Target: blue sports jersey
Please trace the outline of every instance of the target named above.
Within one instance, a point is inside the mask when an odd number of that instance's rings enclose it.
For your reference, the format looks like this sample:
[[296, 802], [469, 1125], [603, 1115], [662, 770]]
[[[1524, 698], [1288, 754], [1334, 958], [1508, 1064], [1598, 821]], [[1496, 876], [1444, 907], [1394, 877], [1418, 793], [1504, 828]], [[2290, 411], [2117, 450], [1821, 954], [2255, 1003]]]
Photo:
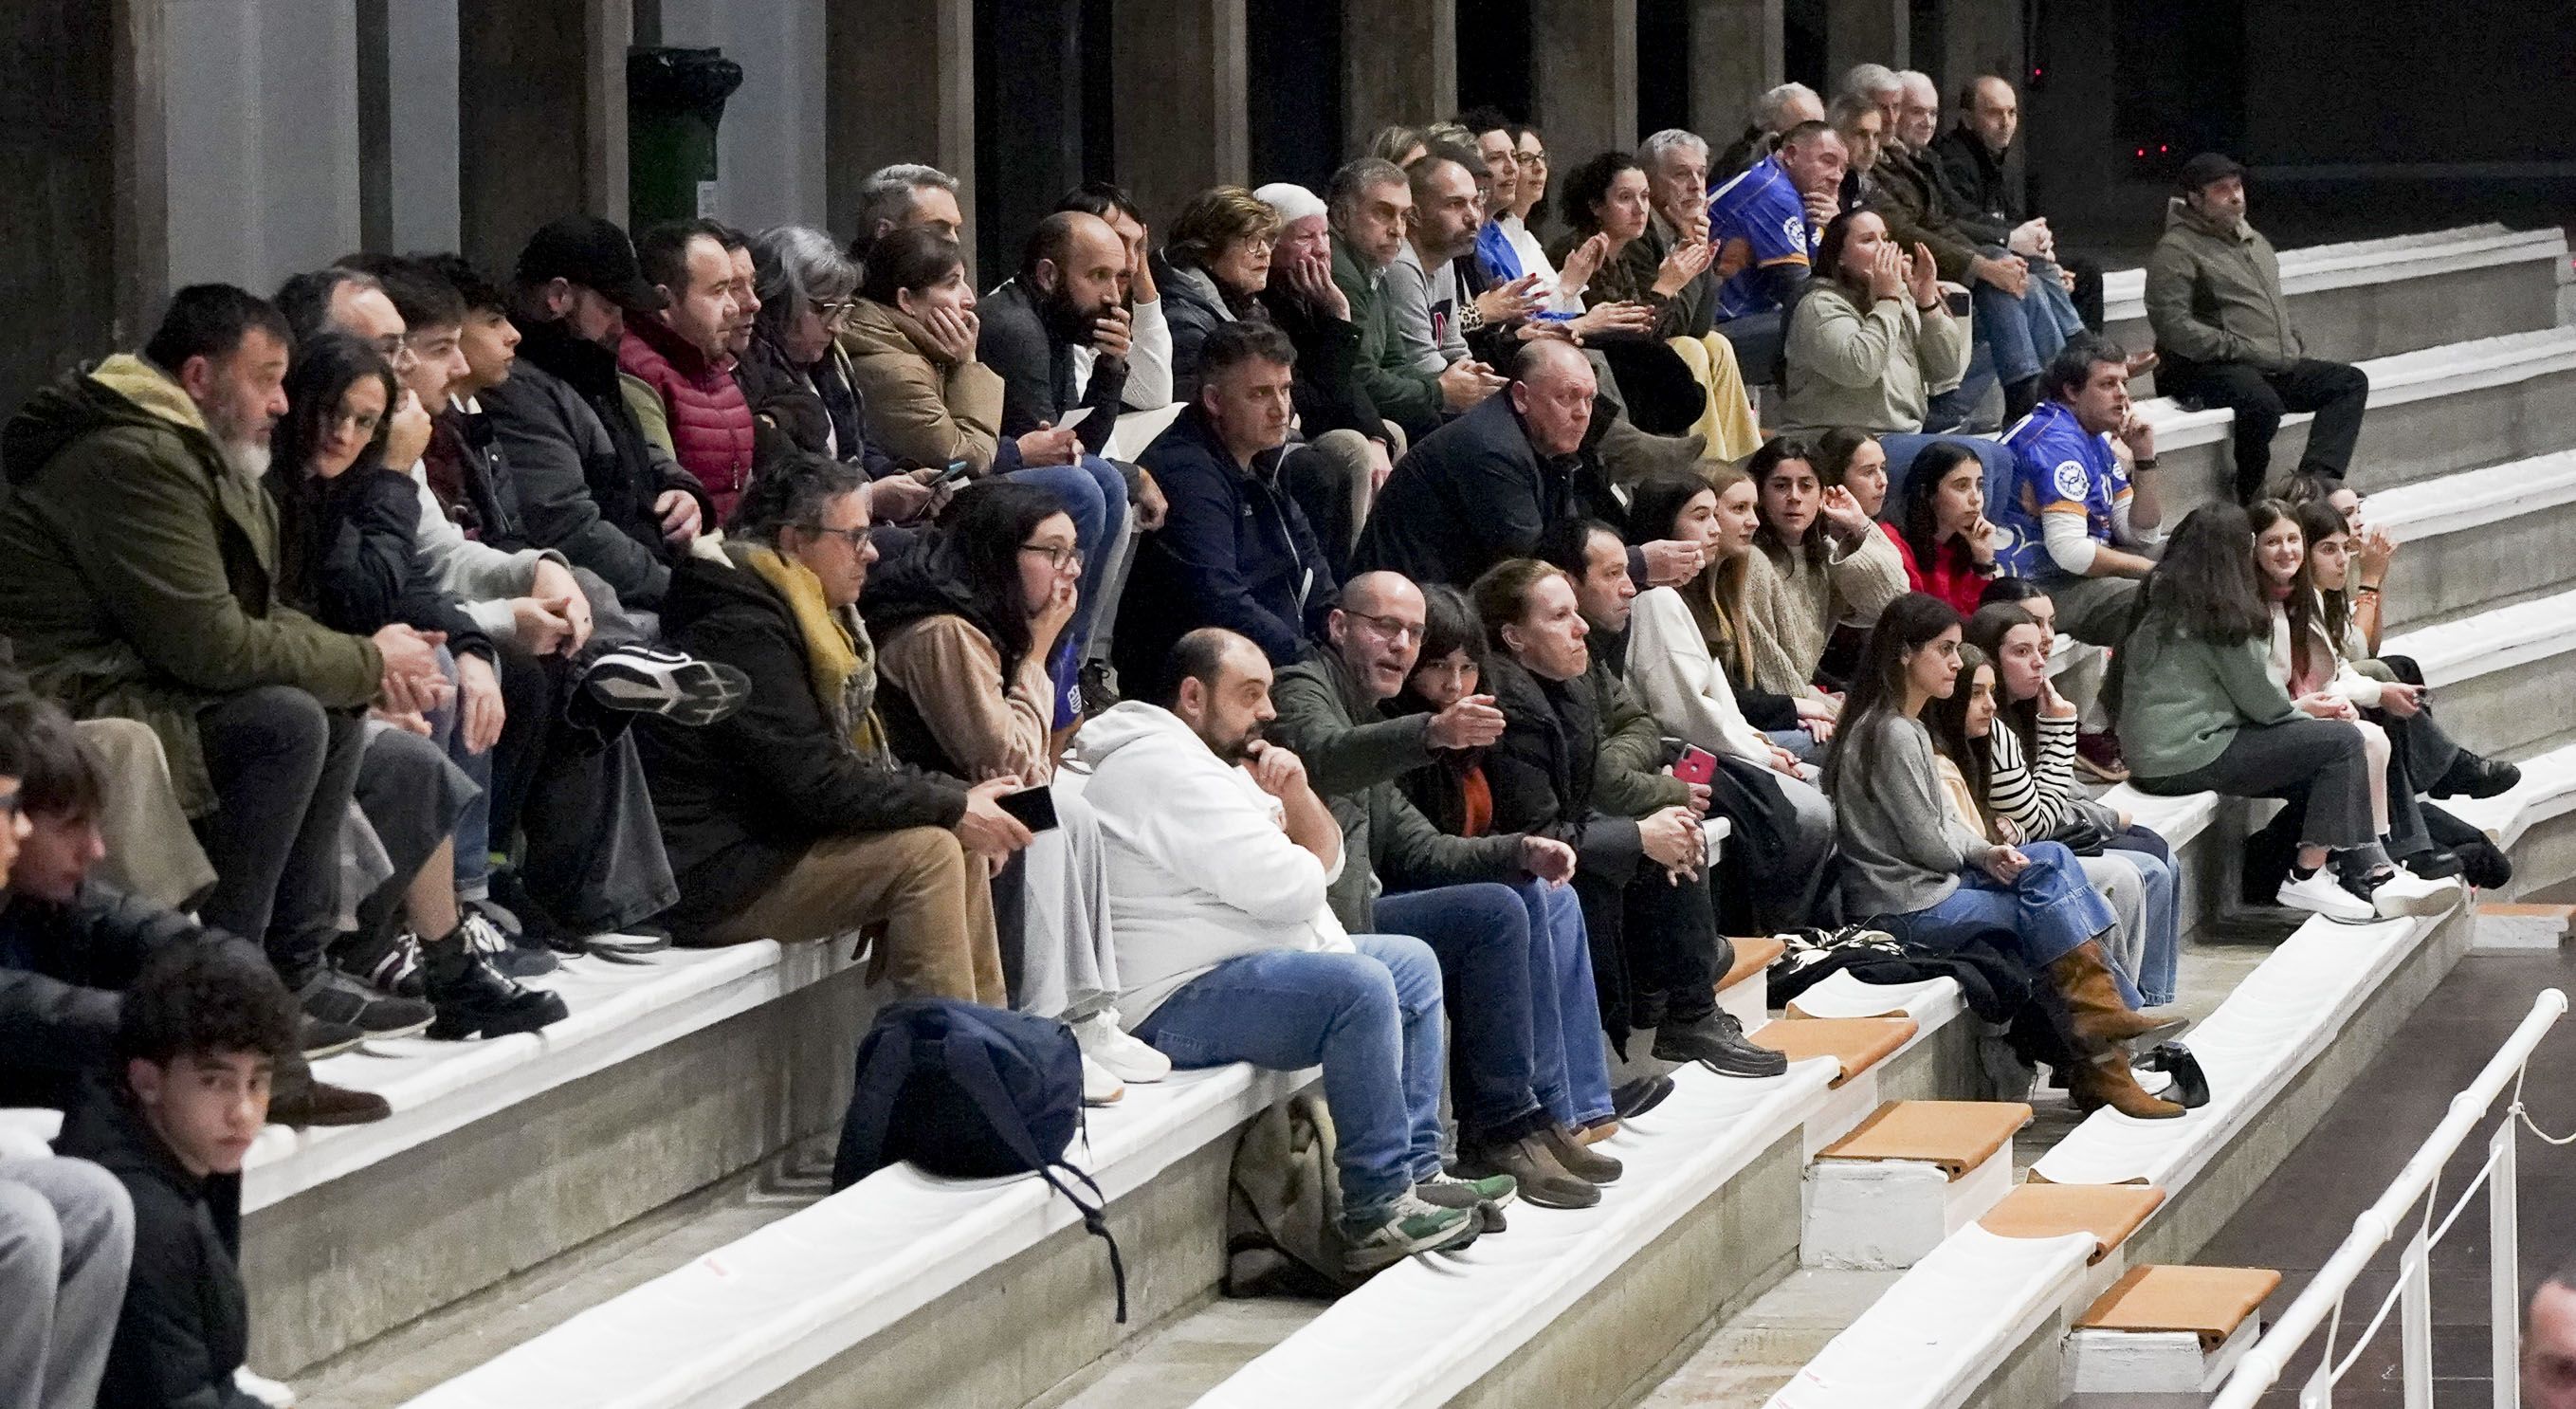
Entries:
[[1772, 156], [1746, 170], [1719, 188], [1709, 201], [1710, 239], [1723, 255], [1736, 246], [1748, 257], [1745, 266], [1719, 286], [1718, 317], [1732, 320], [1778, 307], [1767, 293], [1760, 269], [1783, 264], [1811, 264], [1818, 236], [1809, 226], [1803, 201], [1778, 157]]
[[2113, 541], [2115, 508], [2131, 499], [2132, 489], [2127, 470], [2114, 452], [2108, 434], [2086, 435], [2071, 408], [2055, 400], [2045, 401], [2006, 434], [2002, 443], [2014, 453], [2014, 484], [1998, 528], [1998, 560], [2005, 574], [2042, 579], [2065, 576], [2046, 552], [2041, 519], [2049, 512], [2082, 511], [2090, 538], [2105, 545]]

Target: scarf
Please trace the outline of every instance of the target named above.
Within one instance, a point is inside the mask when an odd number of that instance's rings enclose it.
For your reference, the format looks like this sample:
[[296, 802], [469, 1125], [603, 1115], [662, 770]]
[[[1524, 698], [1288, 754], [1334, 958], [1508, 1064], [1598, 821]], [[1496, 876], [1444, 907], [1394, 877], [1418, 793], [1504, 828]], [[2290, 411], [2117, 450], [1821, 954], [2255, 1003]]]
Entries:
[[781, 598], [804, 643], [804, 655], [811, 684], [833, 719], [839, 737], [862, 758], [881, 758], [886, 747], [882, 726], [874, 710], [876, 671], [873, 645], [854, 613], [829, 607], [819, 579], [811, 570], [766, 546], [736, 543], [725, 546], [727, 557], [761, 577]]

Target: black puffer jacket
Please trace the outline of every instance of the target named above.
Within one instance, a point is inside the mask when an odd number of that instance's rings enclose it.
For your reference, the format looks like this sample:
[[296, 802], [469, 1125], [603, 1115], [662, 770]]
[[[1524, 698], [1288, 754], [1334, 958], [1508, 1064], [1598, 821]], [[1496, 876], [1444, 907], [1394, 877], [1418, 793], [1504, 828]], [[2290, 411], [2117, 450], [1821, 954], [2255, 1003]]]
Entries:
[[129, 987], [149, 957], [165, 947], [194, 943], [236, 945], [258, 958], [258, 951], [240, 938], [198, 924], [187, 916], [92, 881], [67, 905], [15, 894], [0, 897], [0, 1106], [68, 1106], [80, 1076], [113, 1068], [122, 992]]
[[294, 471], [279, 466], [265, 481], [279, 508], [281, 574], [288, 599], [333, 629], [364, 637], [393, 623], [445, 634], [450, 651], [495, 659], [493, 644], [455, 596], [443, 588], [418, 545], [419, 499], [415, 481], [388, 468], [355, 469], [334, 479], [291, 481]]

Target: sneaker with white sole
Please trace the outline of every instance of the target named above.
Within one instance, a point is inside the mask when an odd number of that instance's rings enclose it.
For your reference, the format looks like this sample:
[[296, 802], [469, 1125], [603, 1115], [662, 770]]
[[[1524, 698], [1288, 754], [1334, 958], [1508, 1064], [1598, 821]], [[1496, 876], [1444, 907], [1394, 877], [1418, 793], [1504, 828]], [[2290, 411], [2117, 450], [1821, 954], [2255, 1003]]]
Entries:
[[1086, 1053], [1081, 1056], [1082, 1084], [1082, 1100], [1084, 1105], [1097, 1107], [1115, 1104], [1126, 1094], [1124, 1084], [1116, 1074]]
[[1473, 1209], [1440, 1207], [1430, 1203], [1408, 1190], [1386, 1207], [1344, 1222], [1348, 1264], [1354, 1271], [1382, 1267], [1416, 1253], [1433, 1250], [1474, 1238], [1479, 1224]]
[[2456, 877], [2434, 880], [2423, 878], [2401, 866], [2378, 882], [2372, 892], [2371, 903], [2377, 915], [2384, 918], [2437, 915], [2446, 912], [2464, 897], [2462, 882]]
[[541, 944], [525, 945], [513, 942], [512, 938], [478, 910], [468, 907], [460, 919], [460, 929], [470, 948], [490, 962], [496, 971], [509, 978], [524, 979], [554, 972], [559, 968], [559, 960]]
[[1123, 1030], [1115, 1010], [1101, 1010], [1071, 1025], [1082, 1053], [1127, 1082], [1143, 1084], [1161, 1081], [1170, 1075], [1172, 1063], [1165, 1054]]
[[235, 1387], [239, 1392], [269, 1409], [293, 1409], [297, 1402], [297, 1394], [291, 1386], [256, 1374], [244, 1365], [236, 1369], [234, 1376]]
[[657, 715], [691, 728], [718, 722], [734, 713], [749, 695], [749, 678], [738, 668], [661, 647], [629, 645], [602, 652], [583, 673], [581, 687], [594, 702], [609, 710]]
[[2337, 922], [2351, 924], [2368, 923], [2380, 918], [2372, 902], [2349, 890], [2325, 868], [2321, 868], [2304, 879], [2293, 876], [2284, 880], [2276, 893], [2275, 902], [2284, 907], [2306, 910]]

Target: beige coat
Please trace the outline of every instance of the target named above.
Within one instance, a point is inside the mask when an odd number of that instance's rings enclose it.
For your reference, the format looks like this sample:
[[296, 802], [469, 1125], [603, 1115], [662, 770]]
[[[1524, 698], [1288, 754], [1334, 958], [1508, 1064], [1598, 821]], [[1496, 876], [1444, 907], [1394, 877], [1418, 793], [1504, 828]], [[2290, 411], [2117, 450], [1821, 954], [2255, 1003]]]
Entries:
[[1003, 403], [1003, 381], [998, 374], [978, 362], [948, 363], [934, 349], [928, 334], [914, 318], [888, 305], [861, 299], [840, 342], [850, 360], [853, 385], [864, 401], [867, 439], [898, 460], [916, 466], [941, 467], [961, 459], [975, 476], [986, 474], [995, 462]]

